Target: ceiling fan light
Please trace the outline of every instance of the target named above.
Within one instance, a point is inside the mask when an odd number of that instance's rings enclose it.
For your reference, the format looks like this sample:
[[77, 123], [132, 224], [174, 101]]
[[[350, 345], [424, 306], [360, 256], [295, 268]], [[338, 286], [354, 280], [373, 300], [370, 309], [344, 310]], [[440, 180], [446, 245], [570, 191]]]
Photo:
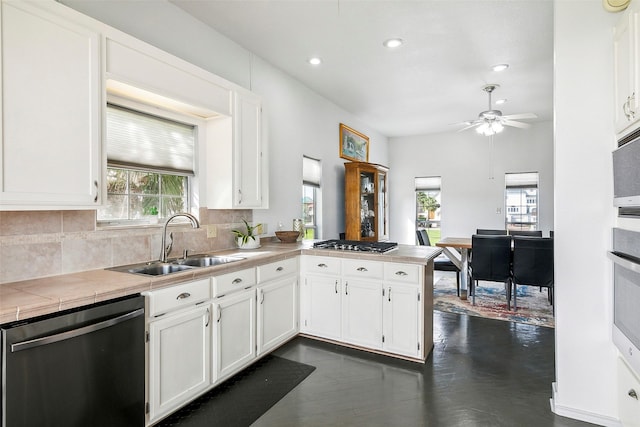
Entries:
[[491, 67], [493, 71], [498, 72], [506, 70], [510, 66], [507, 64], [497, 64]]
[[388, 48], [396, 48], [402, 45], [403, 44], [403, 40], [400, 38], [392, 38], [383, 42], [383, 45]]
[[504, 130], [504, 126], [499, 122], [493, 122], [491, 126], [494, 133], [499, 133], [503, 131]]
[[308, 59], [308, 63], [315, 66], [319, 65], [322, 63], [322, 59], [318, 57], [312, 57]]

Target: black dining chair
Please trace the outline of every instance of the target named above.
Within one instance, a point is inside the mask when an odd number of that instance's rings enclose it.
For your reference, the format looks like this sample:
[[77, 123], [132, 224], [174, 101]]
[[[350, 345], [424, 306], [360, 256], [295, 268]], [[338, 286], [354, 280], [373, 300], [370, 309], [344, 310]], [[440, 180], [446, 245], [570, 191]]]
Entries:
[[553, 238], [544, 238], [521, 236], [513, 236], [513, 262], [512, 271], [514, 310], [517, 310], [516, 292], [518, 285], [535, 286], [547, 288], [549, 302], [553, 305], [554, 277], [554, 261]]
[[511, 237], [506, 235], [476, 235], [472, 235], [472, 250], [473, 256], [470, 263], [471, 276], [470, 289], [472, 296], [472, 304], [475, 304], [476, 288], [479, 280], [501, 282], [505, 283], [505, 289], [508, 309], [510, 310], [511, 292]]
[[[434, 270], [443, 271], [452, 271], [456, 272], [457, 296], [460, 296], [460, 270], [445, 254], [441, 254], [434, 259]], [[419, 245], [426, 246], [432, 246], [427, 231], [423, 229], [418, 229], [416, 233]]]
[[477, 229], [476, 232], [477, 235], [507, 235], [507, 230], [497, 229]]
[[508, 235], [515, 236], [521, 236], [538, 237], [542, 237], [542, 231], [540, 230], [510, 230]]

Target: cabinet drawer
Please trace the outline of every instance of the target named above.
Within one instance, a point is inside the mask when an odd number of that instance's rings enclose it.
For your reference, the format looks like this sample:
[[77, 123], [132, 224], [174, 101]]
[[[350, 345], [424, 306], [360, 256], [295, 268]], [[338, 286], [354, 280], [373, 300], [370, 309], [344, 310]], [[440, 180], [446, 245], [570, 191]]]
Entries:
[[212, 281], [213, 297], [219, 297], [228, 293], [248, 288], [256, 284], [255, 268], [253, 268], [243, 270], [218, 276], [212, 277]]
[[416, 264], [386, 263], [384, 265], [384, 281], [393, 281], [397, 282], [418, 284], [422, 283], [421, 278], [421, 274], [423, 266]]
[[321, 274], [331, 274], [333, 275], [340, 274], [341, 266], [341, 260], [338, 258], [329, 257], [311, 256], [303, 257], [303, 271], [308, 274], [310, 273]]
[[148, 300], [148, 316], [151, 317], [170, 311], [193, 305], [198, 302], [205, 301], [211, 298], [211, 290], [209, 278], [170, 287], [145, 294]]
[[298, 269], [297, 266], [297, 258], [292, 258], [268, 264], [257, 267], [257, 282], [261, 283], [287, 275], [293, 274], [297, 274]]
[[345, 259], [343, 262], [343, 275], [353, 277], [382, 279], [383, 275], [383, 263], [374, 261], [367, 260]]

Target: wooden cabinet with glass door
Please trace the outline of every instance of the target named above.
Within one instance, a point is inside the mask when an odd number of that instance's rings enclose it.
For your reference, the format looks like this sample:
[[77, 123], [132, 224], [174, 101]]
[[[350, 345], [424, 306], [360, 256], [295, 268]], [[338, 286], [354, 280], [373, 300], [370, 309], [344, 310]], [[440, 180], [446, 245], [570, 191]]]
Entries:
[[388, 240], [388, 205], [387, 184], [388, 168], [380, 165], [362, 162], [345, 163], [345, 236], [346, 240], [379, 241]]

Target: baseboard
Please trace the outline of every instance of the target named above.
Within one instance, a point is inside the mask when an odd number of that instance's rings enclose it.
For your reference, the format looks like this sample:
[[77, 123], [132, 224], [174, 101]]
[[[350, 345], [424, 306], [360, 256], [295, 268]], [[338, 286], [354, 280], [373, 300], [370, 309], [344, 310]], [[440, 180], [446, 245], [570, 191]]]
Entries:
[[606, 427], [623, 427], [620, 420], [610, 417], [574, 408], [558, 405], [555, 404], [557, 392], [557, 385], [554, 381], [552, 384], [552, 392], [553, 396], [550, 400], [551, 411], [557, 415], [582, 421]]

